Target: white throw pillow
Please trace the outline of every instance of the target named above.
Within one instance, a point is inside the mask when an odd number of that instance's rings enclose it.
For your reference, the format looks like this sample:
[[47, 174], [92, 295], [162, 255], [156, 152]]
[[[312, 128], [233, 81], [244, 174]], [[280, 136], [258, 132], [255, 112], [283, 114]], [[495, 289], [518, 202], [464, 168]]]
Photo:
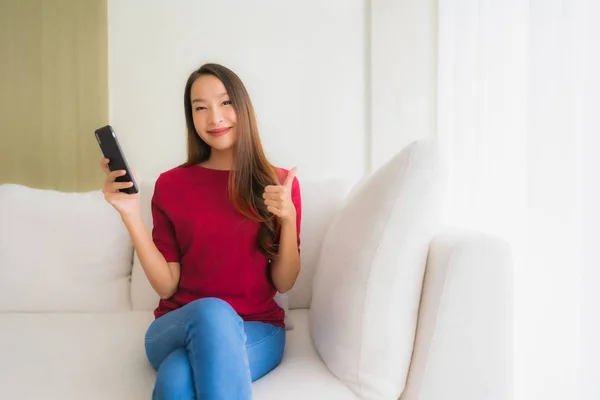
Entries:
[[410, 145], [353, 190], [327, 232], [322, 248], [313, 284], [313, 296], [309, 313], [311, 335], [318, 351], [328, 368], [363, 399], [397, 399], [402, 392], [409, 368], [415, 335], [422, 284], [429, 244], [438, 227], [441, 204], [438, 161], [434, 145], [427, 141], [419, 141]]
[[101, 191], [77, 193], [37, 189], [15, 184], [0, 185], [0, 312], [59, 312], [118, 311], [131, 309], [129, 293], [133, 245], [126, 229], [114, 208], [106, 202]]

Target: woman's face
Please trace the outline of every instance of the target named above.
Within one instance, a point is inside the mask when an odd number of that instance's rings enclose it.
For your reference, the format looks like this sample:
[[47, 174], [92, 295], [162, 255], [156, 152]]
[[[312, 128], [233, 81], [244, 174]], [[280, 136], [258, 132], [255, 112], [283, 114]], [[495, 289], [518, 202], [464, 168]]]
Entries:
[[231, 149], [235, 144], [237, 139], [236, 124], [237, 120], [235, 112], [228, 95], [222, 82], [216, 77], [212, 75], [203, 75], [194, 81], [190, 91], [192, 115], [195, 129], [203, 141], [209, 145], [214, 150], [222, 151]]

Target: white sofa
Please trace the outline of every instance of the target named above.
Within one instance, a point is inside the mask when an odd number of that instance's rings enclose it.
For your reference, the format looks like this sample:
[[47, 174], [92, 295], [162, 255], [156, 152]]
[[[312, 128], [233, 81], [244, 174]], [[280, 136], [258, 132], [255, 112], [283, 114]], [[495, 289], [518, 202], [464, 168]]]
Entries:
[[[6, 184], [0, 186], [0, 399], [121, 400], [150, 399], [155, 375], [145, 357], [143, 339], [158, 298], [152, 291], [141, 269], [130, 240], [117, 214], [98, 191], [83, 193], [63, 193]], [[417, 325], [411, 340], [409, 372], [397, 371], [397, 378], [403, 392], [401, 400], [503, 400], [511, 398], [511, 259], [510, 248], [502, 240], [483, 233], [443, 229], [430, 242], [425, 273], [415, 288], [421, 296], [414, 314]], [[293, 290], [289, 292], [289, 315], [294, 327], [287, 331], [287, 344], [282, 365], [254, 384], [254, 398], [258, 400], [293, 399], [359, 399], [359, 395], [334, 374], [320, 356], [309, 328], [309, 311], [313, 278], [326, 232], [348, 193], [348, 187], [337, 180], [301, 181], [303, 199], [302, 272]], [[152, 227], [149, 206], [154, 182], [142, 184], [141, 199], [147, 226]]]

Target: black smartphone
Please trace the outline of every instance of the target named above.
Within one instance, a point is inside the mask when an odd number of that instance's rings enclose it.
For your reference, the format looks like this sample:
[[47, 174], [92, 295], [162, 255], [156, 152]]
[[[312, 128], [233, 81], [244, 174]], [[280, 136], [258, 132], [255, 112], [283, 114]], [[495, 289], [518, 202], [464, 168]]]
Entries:
[[125, 170], [126, 174], [116, 178], [116, 182], [133, 182], [133, 186], [119, 190], [124, 193], [133, 194], [138, 193], [139, 189], [127, 162], [120, 145], [115, 132], [109, 124], [103, 127], [95, 130], [96, 139], [105, 158], [109, 159], [108, 168], [109, 166], [110, 171], [121, 170]]

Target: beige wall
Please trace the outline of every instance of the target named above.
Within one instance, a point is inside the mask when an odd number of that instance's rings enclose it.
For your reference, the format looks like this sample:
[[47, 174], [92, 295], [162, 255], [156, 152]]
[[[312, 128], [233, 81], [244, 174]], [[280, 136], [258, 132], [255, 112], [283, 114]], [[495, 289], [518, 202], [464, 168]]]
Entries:
[[108, 123], [107, 32], [107, 19], [106, 0], [1, 0], [0, 5], [0, 51], [2, 59], [0, 69], [0, 183], [18, 183], [30, 186], [68, 191], [84, 191], [98, 188], [102, 178], [98, 165], [101, 154], [93, 135], [94, 129]]

